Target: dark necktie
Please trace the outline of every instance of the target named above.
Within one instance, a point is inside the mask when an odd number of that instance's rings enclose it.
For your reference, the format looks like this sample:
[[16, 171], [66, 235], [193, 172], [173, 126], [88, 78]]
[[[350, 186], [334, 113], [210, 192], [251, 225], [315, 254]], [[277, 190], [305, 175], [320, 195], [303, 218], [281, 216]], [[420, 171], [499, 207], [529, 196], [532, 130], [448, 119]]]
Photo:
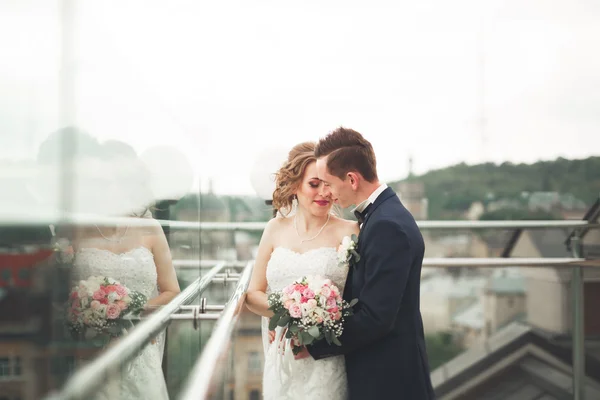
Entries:
[[370, 210], [372, 204], [370, 204], [361, 212], [360, 212], [357, 210], [354, 211], [354, 214], [358, 221], [359, 225], [363, 224], [365, 220], [369, 210]]

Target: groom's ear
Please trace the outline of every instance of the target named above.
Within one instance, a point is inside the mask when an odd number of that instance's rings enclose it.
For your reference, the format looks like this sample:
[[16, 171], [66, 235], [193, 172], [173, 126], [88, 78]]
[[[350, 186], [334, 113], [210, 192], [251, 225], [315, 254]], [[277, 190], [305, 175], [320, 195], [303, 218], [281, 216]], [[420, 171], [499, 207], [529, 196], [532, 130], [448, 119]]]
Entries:
[[353, 189], [353, 190], [357, 190], [359, 183], [360, 177], [361, 179], [360, 175], [354, 172], [348, 172], [347, 177]]

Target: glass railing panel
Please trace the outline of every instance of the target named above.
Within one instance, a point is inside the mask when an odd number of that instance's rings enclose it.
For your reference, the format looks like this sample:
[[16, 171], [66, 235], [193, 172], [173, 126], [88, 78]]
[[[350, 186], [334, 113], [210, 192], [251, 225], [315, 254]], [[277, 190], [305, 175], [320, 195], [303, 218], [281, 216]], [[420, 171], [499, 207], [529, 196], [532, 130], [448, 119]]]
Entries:
[[227, 344], [222, 348], [215, 366], [210, 376], [202, 377], [208, 387], [207, 398], [227, 400], [232, 399], [262, 399], [262, 375], [264, 363], [264, 351], [260, 328], [260, 318], [246, 310], [241, 310], [240, 318], [237, 324], [233, 327], [232, 334], [227, 340]]
[[170, 397], [175, 399], [180, 390], [185, 380], [192, 368], [196, 360], [200, 355], [214, 327], [215, 321], [207, 320], [198, 321], [195, 327], [191, 320], [189, 321], [173, 321], [168, 328], [168, 340], [163, 362], [165, 376]]
[[[137, 106], [145, 97], [149, 108], [157, 106], [132, 79], [121, 79], [127, 74], [122, 54], [112, 46], [113, 41], [97, 37], [99, 22], [111, 25], [119, 17], [112, 11], [96, 9], [94, 5], [67, 0], [51, 3], [33, 0], [0, 5], [0, 42], [5, 50], [0, 67], [0, 97], [2, 128], [0, 136], [0, 348], [0, 397], [26, 400], [42, 398], [61, 389], [79, 371], [90, 365], [122, 338], [132, 333], [139, 320], [123, 321], [122, 313], [132, 311], [124, 293], [93, 297], [98, 289], [77, 293], [80, 282], [99, 275], [117, 281], [128, 290], [141, 293], [149, 314], [163, 308], [182, 289], [201, 274], [198, 270], [178, 280], [177, 271], [171, 265], [171, 257], [199, 260], [198, 228], [180, 240], [156, 221], [175, 219], [171, 211], [181, 196], [198, 190], [197, 174], [189, 160], [193, 148], [204, 136], [200, 133], [189, 134], [163, 112], [142, 112]], [[118, 313], [118, 332], [90, 328], [93, 321], [113, 319]], [[163, 372], [158, 352], [152, 351], [151, 370]], [[141, 351], [142, 356], [163, 343], [158, 340]], [[140, 359], [139, 355], [126, 367], [129, 371]], [[200, 215], [186, 218], [198, 223]]]
[[[174, 398], [181, 390], [184, 383], [196, 361], [200, 356], [205, 345], [212, 333], [217, 319], [235, 287], [235, 281], [226, 280], [225, 272], [218, 276], [208, 288], [184, 310], [178, 314], [182, 317], [188, 315], [189, 319], [174, 319], [170, 324], [167, 330], [167, 344], [163, 362], [163, 368], [167, 383], [170, 398]], [[194, 322], [193, 315], [199, 313], [198, 319]], [[215, 315], [215, 319], [202, 319], [211, 317]], [[206, 307], [203, 314], [202, 307]], [[198, 308], [193, 311], [192, 307]]]

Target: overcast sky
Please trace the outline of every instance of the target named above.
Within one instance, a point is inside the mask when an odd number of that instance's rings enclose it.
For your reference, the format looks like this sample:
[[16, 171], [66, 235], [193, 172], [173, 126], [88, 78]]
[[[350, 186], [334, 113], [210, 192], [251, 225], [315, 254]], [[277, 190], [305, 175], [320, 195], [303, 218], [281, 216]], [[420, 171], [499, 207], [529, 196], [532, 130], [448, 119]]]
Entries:
[[[356, 129], [372, 142], [378, 157], [380, 177], [386, 180], [402, 178], [407, 174], [408, 157], [412, 154], [416, 174], [460, 162], [504, 161], [527, 162], [558, 157], [579, 158], [600, 154], [600, 6], [593, 0], [421, 1], [168, 1], [78, 1], [75, 51], [76, 67], [74, 75], [77, 124], [101, 140], [116, 139], [127, 141], [140, 153], [156, 145], [174, 145], [187, 158], [203, 185], [211, 178], [218, 193], [253, 194], [249, 173], [259, 154], [269, 147], [288, 148], [301, 141], [315, 140], [340, 125]], [[8, 0], [0, 8], [0, 159], [32, 159], [44, 138], [59, 126], [56, 109], [59, 103], [60, 7], [46, 1]]]

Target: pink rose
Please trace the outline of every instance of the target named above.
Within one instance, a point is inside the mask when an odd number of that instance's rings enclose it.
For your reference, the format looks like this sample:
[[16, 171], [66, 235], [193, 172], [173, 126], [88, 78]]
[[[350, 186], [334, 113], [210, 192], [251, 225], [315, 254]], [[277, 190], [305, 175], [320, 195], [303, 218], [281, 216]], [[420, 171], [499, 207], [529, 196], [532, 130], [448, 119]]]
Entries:
[[309, 299], [307, 302], [307, 304], [310, 310], [315, 309], [317, 306], [317, 301], [314, 299]]
[[321, 288], [321, 295], [322, 295], [326, 297], [330, 297], [331, 293], [332, 295], [332, 290], [327, 286], [325, 286]]
[[99, 289], [93, 293], [93, 299], [99, 301], [105, 298], [106, 294], [102, 288]]
[[285, 308], [289, 310], [289, 308], [290, 308], [293, 303], [294, 305], [294, 301], [290, 299], [290, 300], [285, 301], [283, 305], [284, 307]]
[[340, 320], [342, 316], [341, 312], [339, 311], [335, 314], [334, 319], [336, 320]]
[[328, 311], [329, 312], [333, 314], [336, 314], [338, 312], [339, 308], [337, 306], [335, 307], [329, 308]]
[[75, 299], [71, 304], [72, 309], [75, 309], [80, 308], [81, 304], [79, 299]]
[[327, 308], [330, 308], [337, 307], [337, 303], [335, 299], [333, 298], [329, 298], [326, 303]]
[[308, 299], [313, 299], [315, 296], [315, 294], [313, 290], [307, 287], [308, 288], [305, 288], [303, 292], [303, 296], [307, 298]]
[[294, 286], [292, 285], [288, 285], [290, 286], [285, 287], [283, 291], [284, 293], [288, 295], [292, 295], [294, 291]]
[[113, 304], [108, 305], [106, 311], [106, 317], [109, 319], [114, 319], [118, 318], [121, 312], [121, 310], [118, 305], [113, 303]]
[[317, 316], [317, 323], [322, 323], [323, 322], [323, 318], [319, 316], [318, 318]]
[[304, 291], [305, 286], [301, 284], [296, 284], [294, 288], [294, 291], [297, 291], [301, 293]]
[[117, 290], [117, 286], [115, 285], [108, 285], [104, 287], [105, 292], [108, 294], [112, 292], [116, 292]]
[[93, 300], [90, 305], [91, 308], [95, 310], [99, 308], [101, 305], [101, 303], [99, 301], [95, 300]]
[[116, 286], [116, 290], [115, 290], [117, 294], [121, 297], [123, 297], [127, 295], [128, 293], [128, 291], [125, 287], [121, 286]]
[[299, 318], [302, 316], [302, 312], [301, 308], [298, 304], [294, 304], [290, 307], [289, 312], [291, 317], [294, 318]]

